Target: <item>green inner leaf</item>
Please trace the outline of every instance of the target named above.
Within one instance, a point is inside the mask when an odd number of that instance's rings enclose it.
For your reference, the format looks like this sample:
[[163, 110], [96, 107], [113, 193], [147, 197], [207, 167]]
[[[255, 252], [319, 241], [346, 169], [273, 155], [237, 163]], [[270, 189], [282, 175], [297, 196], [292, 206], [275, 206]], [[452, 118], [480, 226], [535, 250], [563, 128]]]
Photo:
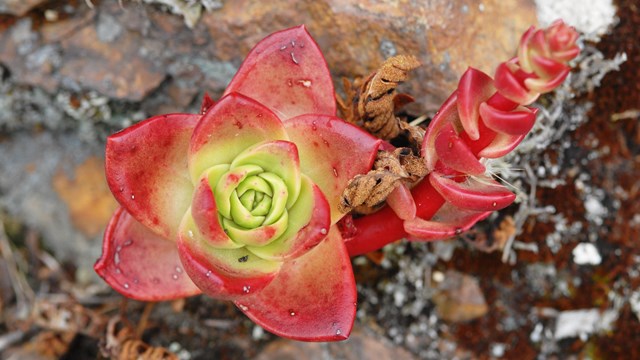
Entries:
[[265, 216], [256, 216], [252, 215], [248, 209], [244, 206], [238, 197], [237, 192], [233, 191], [230, 196], [231, 216], [234, 222], [241, 227], [249, 229], [255, 228], [261, 225], [265, 219]]
[[252, 215], [260, 216], [264, 216], [268, 214], [271, 207], [272, 202], [272, 198], [268, 196], [262, 196], [262, 199], [258, 201], [256, 195], [256, 199], [254, 202], [254, 206], [252, 211], [251, 212]]
[[243, 165], [252, 164], [259, 166], [266, 172], [272, 173], [278, 176], [286, 185], [288, 192], [287, 202], [286, 206], [290, 208], [296, 200], [300, 190], [300, 179], [301, 175], [297, 151], [293, 143], [291, 147], [283, 146], [282, 142], [265, 142], [252, 146], [237, 156], [231, 164], [232, 168]]
[[218, 210], [221, 215], [228, 219], [232, 219], [231, 212], [230, 197], [240, 183], [247, 177], [261, 173], [264, 170], [260, 167], [255, 165], [244, 165], [232, 169], [220, 177], [216, 184], [213, 192]]
[[254, 190], [249, 190], [245, 192], [244, 192], [239, 198], [243, 206], [248, 209], [253, 209], [254, 207], [255, 200], [256, 196], [256, 191]]
[[288, 190], [283, 180], [277, 175], [269, 172], [265, 172], [258, 175], [261, 177], [271, 186], [273, 193], [270, 210], [264, 221], [264, 225], [269, 225], [277, 221], [285, 210], [288, 198]]
[[270, 225], [264, 225], [256, 228], [248, 229], [241, 227], [231, 220], [222, 217], [222, 223], [223, 227], [230, 238], [239, 243], [252, 246], [263, 246], [278, 238], [284, 233], [287, 228], [288, 222], [288, 213], [285, 211], [276, 222]]
[[248, 177], [239, 184], [236, 191], [237, 191], [239, 196], [242, 196], [245, 192], [249, 190], [253, 190], [260, 193], [263, 193], [269, 196], [273, 196], [272, 190], [268, 183], [262, 178], [254, 175]]
[[247, 246], [249, 250], [258, 256], [265, 259], [275, 261], [283, 261], [287, 256], [289, 250], [294, 244], [292, 243], [296, 238], [297, 233], [305, 226], [307, 226], [312, 216], [315, 204], [313, 190], [313, 184], [307, 177], [303, 175], [301, 183], [302, 184], [300, 194], [295, 204], [287, 211], [291, 216], [288, 223], [286, 231], [277, 239], [265, 246], [259, 247]]

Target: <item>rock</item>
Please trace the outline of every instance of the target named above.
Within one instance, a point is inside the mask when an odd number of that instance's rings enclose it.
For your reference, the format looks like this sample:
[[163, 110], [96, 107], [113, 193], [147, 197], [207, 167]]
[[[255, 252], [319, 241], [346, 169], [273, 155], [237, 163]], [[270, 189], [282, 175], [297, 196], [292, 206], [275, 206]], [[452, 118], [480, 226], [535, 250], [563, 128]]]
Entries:
[[80, 89], [91, 89], [113, 98], [134, 101], [140, 101], [163, 81], [166, 75], [149, 59], [140, 53], [145, 49], [145, 42], [140, 34], [131, 32], [124, 36], [123, 31], [114, 18], [105, 15], [98, 18], [108, 19], [109, 25], [104, 25], [100, 21], [95, 25], [86, 26], [61, 42], [65, 56], [58, 73], [64, 78], [78, 85]]
[[61, 168], [53, 177], [52, 184], [54, 189], [60, 198], [66, 203], [72, 223], [76, 229], [80, 230], [85, 236], [92, 237], [100, 235], [118, 206], [107, 185], [104, 173], [104, 161], [97, 157], [90, 157], [75, 168], [73, 178], [69, 178]]
[[436, 310], [440, 318], [446, 321], [455, 322], [462, 322], [469, 321], [483, 316], [488, 312], [488, 307], [481, 289], [478, 284], [478, 280], [470, 276], [453, 270], [449, 270], [442, 276], [436, 277], [434, 272], [434, 280], [438, 281], [436, 292], [433, 297], [433, 300], [436, 305]]
[[343, 342], [329, 343], [309, 343], [280, 339], [273, 342], [266, 346], [264, 350], [256, 357], [256, 360], [287, 360], [304, 359], [313, 360], [334, 359], [355, 360], [378, 359], [411, 360], [416, 359], [413, 355], [403, 348], [393, 345], [387, 339], [355, 330], [347, 340]]
[[584, 342], [589, 335], [611, 331], [612, 327], [618, 316], [618, 312], [614, 310], [609, 310], [601, 311], [598, 309], [580, 309], [578, 310], [569, 310], [560, 312], [557, 319], [554, 334], [555, 339], [562, 339], [574, 337], [580, 337]]
[[[94, 214], [79, 214], [84, 210], [103, 207], [100, 203], [92, 204], [80, 199], [71, 199], [80, 194], [91, 198], [96, 195], [84, 193], [100, 188], [97, 184], [84, 184], [77, 189], [73, 189], [73, 181], [102, 181], [96, 160], [86, 160], [102, 153], [102, 145], [84, 143], [72, 135], [54, 135], [47, 132], [38, 135], [30, 134], [16, 134], [10, 138], [0, 142], [0, 152], [3, 160], [0, 165], [0, 207], [10, 215], [23, 221], [26, 225], [42, 234], [46, 248], [51, 250], [56, 259], [70, 262], [77, 266], [79, 275], [86, 281], [92, 278], [87, 274], [94, 274], [92, 267], [101, 252], [101, 230], [104, 226], [104, 218], [97, 214], [102, 210]], [[96, 221], [91, 225], [86, 224], [76, 228], [77, 222], [86, 220]], [[56, 182], [60, 192], [56, 192], [54, 184]], [[77, 200], [79, 205], [70, 205]], [[92, 275], [95, 280], [97, 275]]]

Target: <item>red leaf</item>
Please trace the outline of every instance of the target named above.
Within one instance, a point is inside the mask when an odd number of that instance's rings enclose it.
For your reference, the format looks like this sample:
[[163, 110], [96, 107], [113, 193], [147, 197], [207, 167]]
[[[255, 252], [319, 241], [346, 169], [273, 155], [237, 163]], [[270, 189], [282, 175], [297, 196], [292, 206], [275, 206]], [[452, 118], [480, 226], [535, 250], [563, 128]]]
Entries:
[[201, 292], [184, 272], [177, 251], [176, 243], [161, 237], [152, 232], [134, 219], [123, 208], [119, 208], [114, 214], [106, 230], [103, 243], [102, 256], [96, 263], [94, 267], [95, 271], [114, 289], [127, 297], [143, 301], [158, 301], [176, 299], [198, 294]]
[[456, 133], [451, 123], [448, 123], [437, 135], [433, 145], [440, 160], [445, 166], [457, 171], [467, 174], [480, 175], [485, 172], [485, 166], [481, 164], [476, 156], [467, 145]]
[[464, 210], [456, 207], [451, 204], [445, 203], [432, 218], [432, 220], [426, 220], [419, 218], [412, 219], [404, 222], [404, 228], [411, 237], [408, 238], [412, 241], [430, 241], [444, 239], [460, 234], [470, 228], [478, 222], [490, 215], [493, 211], [478, 211]]
[[414, 201], [413, 196], [407, 186], [403, 184], [401, 184], [391, 192], [387, 198], [387, 203], [394, 211], [398, 217], [404, 220], [408, 220], [414, 218], [416, 215], [416, 205]]
[[482, 103], [480, 107], [480, 112], [483, 121], [486, 126], [494, 131], [511, 135], [521, 135], [526, 134], [530, 131], [534, 124], [536, 119], [536, 110], [532, 110], [522, 106], [520, 106], [516, 109], [511, 111], [504, 111], [494, 107], [486, 103]]
[[226, 90], [225, 94], [236, 92], [249, 96], [268, 107], [284, 120], [303, 114], [312, 114], [335, 115], [336, 109], [333, 83], [325, 60], [319, 48], [304, 26], [299, 26], [271, 34], [261, 41], [250, 52]]
[[306, 341], [333, 341], [346, 339], [351, 332], [356, 312], [356, 289], [350, 260], [343, 241], [337, 228], [332, 227], [327, 238], [312, 250], [297, 259], [286, 262], [277, 276], [269, 285], [257, 294], [248, 296], [236, 301], [236, 305], [252, 320], [267, 330], [279, 336]]
[[441, 195], [446, 201], [459, 208], [475, 211], [490, 211], [499, 210], [511, 204], [515, 199], [515, 195], [500, 184], [489, 178], [484, 178], [480, 181], [473, 177], [469, 177], [463, 182], [457, 182], [434, 172], [429, 175], [429, 180], [432, 185]]
[[210, 167], [221, 164], [230, 164], [236, 156], [249, 147], [260, 142], [274, 140], [288, 140], [280, 119], [271, 111], [254, 100], [237, 93], [232, 93], [219, 100], [202, 118], [194, 130], [189, 147], [188, 159], [189, 163], [189, 172], [194, 183], [198, 181], [202, 173]]
[[336, 117], [312, 114], [299, 116], [285, 123], [286, 130], [290, 138], [298, 148], [302, 173], [310, 177], [314, 183], [320, 187], [326, 197], [331, 209], [332, 224], [337, 222], [343, 215], [338, 209], [338, 205], [343, 192], [347, 185], [348, 181], [357, 175], [368, 172], [371, 168], [376, 156], [378, 147], [381, 141], [358, 128]]
[[480, 136], [478, 125], [479, 117], [478, 113], [480, 104], [490, 98], [495, 91], [493, 84], [493, 80], [490, 76], [479, 70], [470, 67], [461, 77], [458, 85], [457, 106], [461, 124], [471, 140], [477, 140]]
[[167, 238], [174, 239], [181, 220], [191, 201], [193, 186], [188, 174], [187, 161], [187, 151], [190, 137], [200, 116], [188, 114], [171, 114], [150, 118], [111, 136], [107, 139], [105, 168], [109, 187], [120, 204], [137, 220], [155, 232]]

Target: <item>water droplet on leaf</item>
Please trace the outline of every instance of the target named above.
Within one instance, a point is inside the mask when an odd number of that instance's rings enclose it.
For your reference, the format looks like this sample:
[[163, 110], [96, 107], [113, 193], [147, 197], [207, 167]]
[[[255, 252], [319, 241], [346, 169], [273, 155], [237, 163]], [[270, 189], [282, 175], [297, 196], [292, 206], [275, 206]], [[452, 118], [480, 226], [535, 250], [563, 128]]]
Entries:
[[308, 80], [301, 79], [297, 81], [297, 85], [298, 84], [306, 88], [310, 88], [312, 84], [313, 83], [309, 80]]

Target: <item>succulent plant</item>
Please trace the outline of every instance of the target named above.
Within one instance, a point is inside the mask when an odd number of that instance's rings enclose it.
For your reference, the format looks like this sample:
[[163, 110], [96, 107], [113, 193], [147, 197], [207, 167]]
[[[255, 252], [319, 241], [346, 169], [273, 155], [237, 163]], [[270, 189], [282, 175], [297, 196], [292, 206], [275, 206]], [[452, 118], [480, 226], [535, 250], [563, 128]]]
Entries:
[[578, 55], [577, 32], [559, 20], [546, 29], [530, 28], [522, 37], [516, 57], [498, 65], [494, 79], [477, 69], [469, 68], [461, 77], [457, 88], [441, 107], [428, 126], [423, 141], [420, 155], [424, 158], [429, 174], [412, 189], [403, 184], [393, 192], [387, 202], [389, 206], [376, 213], [355, 219], [350, 227], [347, 245], [352, 256], [378, 249], [391, 242], [404, 238], [420, 241], [428, 241], [450, 237], [465, 231], [494, 211], [506, 207], [516, 199], [514, 194], [487, 174], [482, 159], [503, 157], [517, 146], [534, 125], [537, 110], [526, 106], [535, 101], [541, 93], [551, 91], [562, 83], [571, 69], [566, 63]]
[[273, 34], [261, 41], [250, 53], [220, 100], [215, 103], [205, 96], [201, 114], [172, 114], [153, 117], [109, 137], [106, 150], [106, 172], [109, 185], [121, 207], [113, 216], [104, 238], [103, 253], [94, 269], [115, 289], [130, 298], [151, 301], [179, 298], [202, 292], [216, 298], [232, 300], [245, 314], [268, 330], [282, 336], [304, 340], [339, 340], [349, 336], [355, 314], [356, 291], [350, 260], [340, 233], [332, 226], [344, 215], [336, 209], [340, 195], [349, 179], [371, 168], [380, 141], [362, 130], [335, 117], [335, 101], [332, 80], [321, 52], [303, 26]]
[[393, 150], [393, 146], [336, 117], [336, 101], [332, 80], [321, 51], [303, 26], [275, 33], [256, 44], [217, 103], [205, 95], [200, 114], [171, 114], [152, 117], [108, 138], [106, 153], [107, 182], [121, 206], [112, 217], [104, 237], [103, 253], [94, 268], [113, 288], [128, 297], [145, 301], [169, 300], [202, 293], [234, 302], [247, 316], [266, 329], [280, 336], [307, 341], [332, 341], [349, 337], [356, 311], [356, 291], [350, 258], [403, 238], [426, 241], [454, 236], [514, 201], [515, 195], [488, 175], [481, 159], [500, 157], [513, 150], [535, 123], [536, 109], [526, 107], [542, 93], [557, 87], [569, 73], [567, 62], [578, 54], [575, 31], [560, 21], [543, 31], [532, 28], [523, 36], [517, 57], [499, 65], [494, 78], [470, 67], [424, 133], [418, 162], [426, 164], [425, 176], [420, 175], [413, 188], [402, 183], [391, 192], [382, 210], [355, 219], [348, 215], [349, 229], [335, 225], [345, 216], [339, 209], [342, 194], [351, 179], [371, 170], [379, 150]]

